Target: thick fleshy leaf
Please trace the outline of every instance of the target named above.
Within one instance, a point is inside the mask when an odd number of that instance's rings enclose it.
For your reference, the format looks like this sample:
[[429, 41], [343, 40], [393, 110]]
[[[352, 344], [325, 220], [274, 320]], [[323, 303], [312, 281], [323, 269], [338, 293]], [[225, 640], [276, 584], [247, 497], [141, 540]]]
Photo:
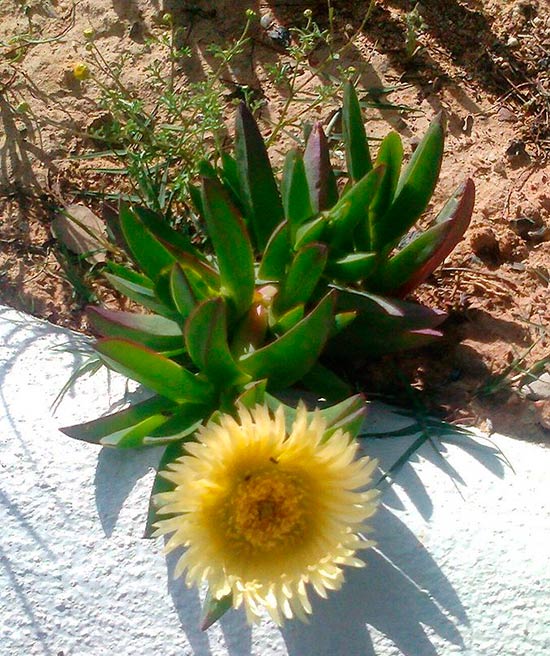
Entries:
[[292, 255], [290, 243], [290, 236], [288, 222], [284, 221], [274, 231], [264, 251], [259, 268], [258, 275], [261, 280], [270, 281], [277, 281], [282, 280], [284, 276]]
[[338, 193], [336, 179], [330, 160], [330, 154], [327, 139], [320, 124], [316, 123], [309, 136], [304, 154], [304, 162], [312, 209], [316, 213], [329, 209], [335, 204], [338, 198]]
[[207, 405], [200, 403], [184, 403], [178, 405], [172, 416], [164, 423], [150, 432], [143, 440], [144, 446], [155, 446], [183, 439], [193, 434], [199, 427], [204, 420], [207, 419], [215, 408], [214, 404]]
[[124, 239], [133, 258], [140, 268], [153, 282], [163, 269], [172, 265], [175, 259], [168, 249], [157, 239], [151, 233], [133, 208], [122, 203], [120, 209], [119, 220]]
[[399, 134], [391, 131], [381, 142], [373, 168], [384, 167], [382, 178], [371, 203], [369, 207], [368, 220], [359, 224], [356, 229], [354, 235], [356, 247], [360, 250], [369, 251], [374, 243], [373, 227], [388, 210], [393, 202], [395, 191], [400, 175], [403, 156], [403, 147]]
[[297, 250], [314, 241], [323, 241], [328, 229], [328, 220], [325, 214], [305, 223], [297, 229], [294, 246], [294, 250]]
[[327, 430], [324, 435], [324, 439], [327, 440], [338, 430], [342, 430], [348, 433], [353, 440], [356, 437], [360, 430], [365, 418], [367, 411], [366, 401], [364, 395], [360, 394], [356, 394], [335, 405], [321, 410], [321, 412], [327, 423]]
[[263, 405], [264, 401], [267, 384], [266, 379], [258, 381], [254, 381], [245, 386], [245, 390], [239, 395], [235, 402], [235, 405], [240, 404], [244, 405], [247, 408], [251, 409], [257, 405]]
[[361, 221], [367, 227], [369, 214], [369, 207], [378, 190], [385, 170], [383, 165], [373, 169], [358, 182], [351, 187], [326, 214], [329, 223], [328, 240], [333, 249], [350, 251], [353, 247], [353, 232]]
[[161, 395], [178, 402], [209, 402], [213, 395], [214, 391], [211, 385], [190, 372], [180, 365], [148, 348], [124, 339], [112, 339], [108, 338], [101, 340], [95, 345], [95, 349], [106, 364], [114, 370], [137, 381]]
[[177, 262], [172, 268], [169, 275], [169, 289], [173, 303], [183, 319], [187, 318], [197, 304], [197, 297], [186, 273]]
[[388, 261], [376, 277], [381, 283], [380, 289], [398, 296], [404, 296], [424, 281], [443, 261], [451, 252], [463, 236], [470, 223], [475, 199], [475, 187], [473, 181], [468, 179], [461, 185], [447, 202], [435, 221], [432, 227], [422, 233]]
[[314, 392], [319, 396], [330, 402], [338, 401], [351, 395], [353, 390], [350, 386], [346, 383], [330, 369], [317, 362], [307, 374], [303, 376], [300, 382], [307, 388]]
[[243, 102], [237, 110], [235, 144], [235, 154], [240, 183], [240, 187], [246, 207], [246, 217], [258, 251], [262, 252], [275, 228], [280, 224], [284, 217], [282, 203], [264, 142], [254, 118]]
[[128, 448], [133, 448], [143, 446], [143, 438], [158, 426], [168, 421], [178, 407], [174, 402], [164, 397], [156, 396], [107, 416], [80, 424], [59, 429], [70, 437], [92, 443], [108, 446]]
[[310, 370], [317, 360], [324, 346], [333, 325], [333, 313], [336, 299], [334, 291], [328, 293], [314, 309], [301, 321], [285, 334], [266, 346], [248, 355], [243, 356], [240, 360], [241, 367], [254, 378], [268, 378], [270, 389], [281, 389], [289, 386], [297, 381]]
[[329, 341], [326, 350], [326, 354], [339, 360], [350, 361], [357, 357], [379, 355], [422, 345], [441, 335], [439, 331], [433, 329], [446, 319], [446, 313], [414, 303], [395, 299], [390, 299], [372, 294], [342, 289], [338, 295], [338, 312], [356, 311], [357, 315], [353, 321]]
[[344, 282], [357, 282], [369, 277], [375, 271], [378, 261], [378, 254], [371, 252], [364, 253], [362, 252], [357, 252], [337, 260], [331, 260], [327, 263], [326, 270], [327, 275], [331, 277], [331, 279]]
[[289, 225], [291, 240], [293, 242], [298, 228], [314, 214], [311, 202], [304, 164], [302, 156], [297, 149], [293, 149], [286, 155], [283, 171], [281, 185], [281, 191], [285, 216]]
[[[197, 258], [191, 254], [183, 252], [177, 255], [178, 262], [184, 271], [194, 274], [189, 276], [190, 281], [194, 288], [197, 294], [205, 294], [209, 295], [214, 292], [219, 292], [222, 283], [220, 275], [212, 265]], [[195, 279], [201, 281], [201, 285], [194, 284]]]
[[380, 250], [393, 246], [414, 224], [426, 208], [430, 200], [439, 176], [444, 146], [444, 121], [442, 115], [438, 115], [431, 124], [401, 175], [396, 188], [394, 200], [388, 211], [374, 221], [372, 225], [372, 250]]
[[301, 304], [293, 307], [282, 315], [278, 317], [276, 322], [272, 330], [277, 333], [285, 333], [297, 324], [298, 322], [302, 320], [305, 314], [305, 308], [303, 304]]
[[233, 358], [227, 342], [227, 331], [226, 310], [224, 301], [220, 298], [202, 302], [190, 315], [185, 325], [185, 341], [189, 355], [197, 367], [203, 371], [214, 384], [221, 386], [229, 386], [237, 382], [248, 382], [249, 377], [240, 370]]
[[[149, 503], [146, 525], [143, 538], [151, 538], [154, 528], [154, 524], [157, 520], [157, 507], [153, 500], [154, 496], [157, 494], [169, 491], [174, 488], [174, 484], [160, 475], [160, 472], [166, 470], [167, 466], [174, 462], [184, 454], [183, 449], [183, 444], [181, 440], [168, 444], [163, 453], [157, 468], [157, 473], [153, 482]], [[162, 515], [162, 519], [166, 519], [169, 515]]]
[[[171, 309], [163, 304], [156, 298], [153, 283], [143, 275], [141, 278], [148, 282], [145, 286], [142, 282], [135, 282], [133, 275], [135, 272], [127, 270], [133, 276], [121, 275], [116, 275], [108, 273], [103, 273], [114, 289], [143, 306], [163, 316], [172, 317], [174, 313]], [[124, 267], [120, 267], [120, 271], [124, 270]]]
[[308, 302], [323, 273], [328, 255], [328, 247], [324, 244], [314, 242], [305, 246], [297, 252], [292, 261], [275, 302], [275, 310], [282, 313], [299, 304], [304, 304]]
[[193, 255], [198, 258], [202, 257], [199, 251], [193, 246], [189, 237], [182, 232], [172, 228], [164, 217], [143, 206], [134, 206], [133, 210], [139, 219], [152, 235], [165, 245], [171, 247], [179, 252], [185, 252]]
[[401, 321], [406, 330], [416, 330], [426, 328], [433, 328], [439, 325], [447, 318], [447, 314], [440, 310], [429, 308], [420, 304], [399, 299], [390, 298], [362, 291], [347, 289], [333, 285], [334, 289], [338, 290], [337, 312], [357, 312], [357, 317], [354, 323], [358, 322], [367, 327], [370, 319], [387, 322], [385, 326], [391, 332], [392, 323]]
[[87, 307], [87, 317], [93, 330], [98, 334], [104, 337], [122, 337], [137, 342], [157, 351], [165, 353], [170, 352], [184, 352], [183, 336], [180, 326], [175, 322], [158, 315], [149, 315], [109, 310], [105, 308], [95, 307]]
[[231, 593], [219, 599], [215, 599], [208, 591], [203, 607], [203, 612], [201, 622], [201, 630], [205, 631], [209, 628], [227, 612], [232, 608], [233, 601], [233, 597]]
[[208, 232], [216, 254], [220, 274], [222, 295], [229, 299], [236, 318], [240, 316], [249, 308], [253, 296], [255, 279], [254, 272], [254, 258], [251, 244], [244, 222], [219, 181], [215, 178], [203, 177], [202, 198]]
[[241, 185], [237, 163], [235, 159], [227, 152], [222, 152], [221, 159], [222, 168], [220, 174], [224, 187], [229, 190], [231, 198], [240, 213], [244, 214], [246, 210], [246, 205], [244, 199], [244, 194]]
[[372, 163], [360, 106], [354, 86], [351, 82], [347, 82], [344, 89], [342, 116], [343, 138], [345, 148], [347, 168], [349, 175], [353, 181], [358, 181], [368, 173], [372, 167]]
[[400, 176], [403, 157], [403, 146], [401, 138], [399, 134], [395, 132], [390, 132], [381, 142], [374, 165], [375, 167], [380, 166], [384, 166], [384, 174], [383, 179], [369, 210], [374, 217], [380, 217], [388, 210], [393, 200]]

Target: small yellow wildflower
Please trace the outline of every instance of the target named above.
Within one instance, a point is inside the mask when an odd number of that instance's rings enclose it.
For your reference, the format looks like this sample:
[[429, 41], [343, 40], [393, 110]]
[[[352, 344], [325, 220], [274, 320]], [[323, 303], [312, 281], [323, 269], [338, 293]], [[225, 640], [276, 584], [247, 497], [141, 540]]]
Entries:
[[186, 444], [187, 453], [161, 474], [175, 485], [175, 489], [155, 496], [159, 514], [175, 515], [157, 522], [155, 536], [173, 534], [165, 546], [167, 552], [182, 546], [186, 548], [175, 568], [176, 578], [186, 571], [187, 586], [207, 584], [215, 600], [232, 594], [234, 608], [244, 605], [249, 622], [257, 622], [264, 607], [276, 623], [295, 616], [303, 619], [312, 610], [305, 585], [311, 585], [319, 595], [326, 598], [326, 591], [339, 589], [344, 581], [343, 566], [363, 566], [364, 562], [355, 556], [357, 550], [373, 546], [374, 542], [362, 536], [370, 530], [364, 523], [376, 510], [377, 490], [365, 491], [377, 463], [367, 457], [355, 459], [359, 445], [340, 429], [325, 441], [326, 423], [319, 411], [310, 418], [303, 404], [298, 409], [290, 434], [286, 433], [283, 407], [272, 416], [266, 407], [258, 406], [251, 411], [240, 406], [237, 419], [223, 414], [218, 423], [210, 422], [199, 430], [196, 443]]
[[84, 63], [80, 62], [75, 64], [73, 68], [73, 74], [76, 80], [82, 81], [90, 77], [90, 72], [88, 66]]

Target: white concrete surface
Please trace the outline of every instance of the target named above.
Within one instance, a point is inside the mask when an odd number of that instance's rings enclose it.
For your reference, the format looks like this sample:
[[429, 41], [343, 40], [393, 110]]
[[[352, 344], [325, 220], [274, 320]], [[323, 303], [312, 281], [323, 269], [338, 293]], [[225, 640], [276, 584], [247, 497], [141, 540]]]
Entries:
[[[52, 417], [51, 403], [80, 358], [58, 349], [61, 344], [77, 344], [80, 337], [4, 308], [0, 312], [0, 652], [1, 656], [219, 656], [370, 656], [423, 656], [461, 654], [472, 656], [543, 656], [550, 653], [550, 449], [500, 436], [493, 439], [515, 466], [515, 474], [502, 464], [492, 448], [465, 441], [462, 447], [448, 446], [445, 467], [429, 447], [401, 472], [394, 487], [384, 492], [384, 505], [374, 521], [380, 551], [368, 553], [368, 568], [349, 572], [347, 585], [327, 601], [317, 600], [310, 625], [291, 621], [281, 631], [268, 622], [254, 629], [247, 627], [242, 612], [231, 613], [205, 634], [199, 631], [200, 595], [169, 579], [173, 559], [162, 555], [162, 542], [141, 539], [152, 472], [159, 452], [117, 452], [74, 441], [57, 431], [58, 427], [97, 416], [123, 395], [124, 381], [102, 375], [79, 384]], [[364, 447], [388, 466], [411, 441], [406, 438], [367, 440]], [[388, 419], [373, 417], [380, 429]]]

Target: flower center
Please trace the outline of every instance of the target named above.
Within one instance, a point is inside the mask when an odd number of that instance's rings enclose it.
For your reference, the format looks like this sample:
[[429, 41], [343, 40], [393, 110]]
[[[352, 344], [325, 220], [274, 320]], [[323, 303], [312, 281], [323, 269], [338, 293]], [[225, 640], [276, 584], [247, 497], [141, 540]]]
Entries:
[[281, 471], [265, 471], [246, 476], [237, 486], [231, 499], [229, 525], [232, 537], [243, 540], [256, 549], [271, 550], [295, 535], [299, 535], [304, 527], [304, 491], [293, 476]]

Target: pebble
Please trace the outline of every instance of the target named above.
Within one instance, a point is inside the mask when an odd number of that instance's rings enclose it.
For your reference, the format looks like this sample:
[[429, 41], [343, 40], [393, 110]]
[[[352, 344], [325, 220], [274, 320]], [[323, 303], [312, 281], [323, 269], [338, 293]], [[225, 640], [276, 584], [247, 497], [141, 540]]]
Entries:
[[527, 399], [535, 401], [550, 399], [550, 372], [543, 372], [541, 375], [521, 387], [520, 391]]

